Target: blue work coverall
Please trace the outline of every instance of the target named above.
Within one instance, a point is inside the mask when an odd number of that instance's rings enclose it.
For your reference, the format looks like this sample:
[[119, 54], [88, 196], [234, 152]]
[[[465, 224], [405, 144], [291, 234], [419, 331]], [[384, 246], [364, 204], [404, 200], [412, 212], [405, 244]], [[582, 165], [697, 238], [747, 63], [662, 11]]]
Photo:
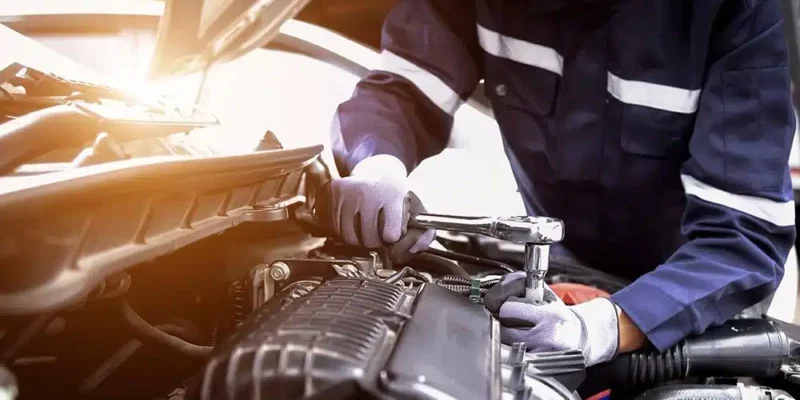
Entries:
[[783, 267], [795, 237], [794, 216], [788, 161], [795, 125], [780, 0], [474, 0], [398, 0], [384, 24], [380, 66], [359, 82], [352, 97], [337, 109], [339, 130], [333, 139], [337, 167], [344, 176], [363, 158], [386, 153], [400, 158], [409, 170], [447, 146], [455, 112], [483, 80], [519, 189], [529, 214], [563, 218], [567, 234], [563, 245], [585, 264], [636, 281], [611, 297], [661, 351], [687, 336], [724, 322], [740, 311], [772, 295], [782, 277]]

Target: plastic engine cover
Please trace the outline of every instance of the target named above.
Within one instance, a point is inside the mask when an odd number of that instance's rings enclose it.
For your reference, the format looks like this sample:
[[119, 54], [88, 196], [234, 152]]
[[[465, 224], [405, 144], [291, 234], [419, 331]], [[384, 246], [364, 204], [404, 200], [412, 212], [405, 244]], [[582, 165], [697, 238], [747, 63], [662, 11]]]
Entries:
[[187, 398], [208, 400], [261, 399], [384, 399], [388, 398], [461, 399], [499, 399], [501, 395], [498, 324], [485, 309], [454, 293], [432, 284], [408, 290], [378, 281], [340, 278], [325, 282], [307, 296], [294, 300], [276, 296], [247, 319], [236, 333], [213, 353], [204, 370], [191, 385]]

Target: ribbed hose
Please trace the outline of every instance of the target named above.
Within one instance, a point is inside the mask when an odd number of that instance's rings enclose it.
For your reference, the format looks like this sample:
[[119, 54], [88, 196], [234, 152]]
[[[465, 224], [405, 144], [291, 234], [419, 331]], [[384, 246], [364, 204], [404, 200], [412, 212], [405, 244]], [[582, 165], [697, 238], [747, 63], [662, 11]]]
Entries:
[[619, 358], [619, 362], [626, 363], [629, 371], [628, 376], [628, 387], [651, 386], [673, 380], [682, 379], [686, 377], [688, 372], [688, 366], [686, 356], [685, 345], [681, 343], [660, 354], [654, 351], [630, 353]]
[[686, 344], [681, 342], [661, 354], [654, 350], [629, 353], [621, 355], [607, 363], [596, 365], [587, 369], [587, 376], [580, 390], [582, 394], [593, 394], [609, 388], [614, 389], [626, 390], [651, 387], [669, 381], [684, 379], [688, 374], [688, 364]]
[[606, 389], [637, 390], [655, 386], [661, 383], [688, 378], [720, 377], [727, 378], [743, 377], [760, 378], [774, 378], [782, 376], [781, 366], [787, 357], [795, 357], [800, 344], [800, 331], [796, 326], [769, 319], [733, 319], [720, 326], [710, 328], [700, 335], [689, 337], [661, 354], [652, 350], [640, 351], [622, 355], [607, 363], [595, 365], [587, 370], [587, 377], [580, 394], [590, 395]]

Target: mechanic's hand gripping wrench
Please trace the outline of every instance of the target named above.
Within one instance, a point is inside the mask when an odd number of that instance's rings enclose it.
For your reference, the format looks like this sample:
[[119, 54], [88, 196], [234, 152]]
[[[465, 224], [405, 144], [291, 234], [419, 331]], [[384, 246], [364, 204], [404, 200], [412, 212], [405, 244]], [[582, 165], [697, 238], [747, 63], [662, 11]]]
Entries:
[[409, 227], [428, 229], [436, 229], [449, 231], [480, 234], [491, 237], [512, 242], [525, 244], [525, 251], [524, 270], [526, 274], [526, 288], [525, 299], [530, 302], [538, 303], [542, 301], [544, 292], [544, 278], [548, 270], [549, 254], [549, 245], [563, 240], [564, 234], [564, 225], [561, 220], [544, 217], [530, 217], [526, 216], [512, 217], [473, 217], [425, 214], [418, 214], [410, 219]]

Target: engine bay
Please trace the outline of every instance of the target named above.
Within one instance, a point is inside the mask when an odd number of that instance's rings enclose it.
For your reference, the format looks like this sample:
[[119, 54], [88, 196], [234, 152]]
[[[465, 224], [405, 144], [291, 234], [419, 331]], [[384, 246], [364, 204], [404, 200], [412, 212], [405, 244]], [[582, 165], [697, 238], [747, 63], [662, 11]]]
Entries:
[[[516, 222], [530, 222], [524, 216], [480, 220], [507, 223], [502, 232], [477, 225], [475, 218], [459, 225], [440, 215], [450, 228], [439, 232], [433, 248], [394, 263], [384, 250], [347, 246], [316, 224], [315, 205], [332, 171], [321, 159], [322, 145], [287, 149], [268, 130], [258, 147], [245, 154], [221, 154], [191, 143], [186, 133], [216, 126], [217, 120], [199, 109], [183, 110], [158, 102], [142, 105], [111, 88], [68, 80], [17, 63], [0, 72], [4, 90], [0, 167], [0, 220], [6, 228], [0, 234], [0, 399], [112, 399], [163, 400], [226, 399], [602, 399], [792, 399], [800, 395], [800, 326], [757, 315], [732, 320], [660, 353], [648, 348], [587, 368], [579, 351], [530, 352], [523, 343], [501, 343], [498, 321], [482, 304], [484, 295], [503, 275], [528, 268], [532, 259], [547, 264], [545, 282], [569, 305], [618, 292], [630, 282], [511, 240]], [[234, 42], [237, 51], [252, 47], [251, 41]], [[273, 31], [278, 24], [269, 20], [263, 31]], [[534, 240], [551, 241], [537, 229]], [[202, 59], [182, 66], [196, 68]], [[72, 135], [59, 135], [65, 125]]]

